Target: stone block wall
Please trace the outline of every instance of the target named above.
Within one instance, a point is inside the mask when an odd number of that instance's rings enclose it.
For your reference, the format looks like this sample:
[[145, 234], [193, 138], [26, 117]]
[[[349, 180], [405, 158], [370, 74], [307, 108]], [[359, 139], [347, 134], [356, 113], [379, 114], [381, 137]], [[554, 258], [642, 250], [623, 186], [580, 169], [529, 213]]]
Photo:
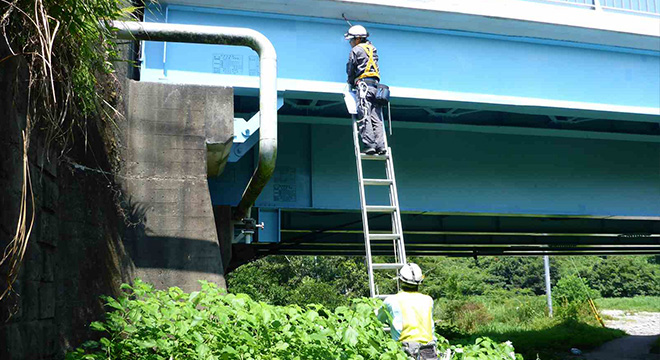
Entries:
[[[97, 169], [110, 170], [99, 129], [91, 121], [88, 128], [89, 147], [78, 141], [64, 158], [54, 144], [47, 145], [39, 128], [34, 130], [30, 139], [29, 166], [34, 202], [28, 201], [28, 215], [34, 214], [34, 222], [23, 262], [12, 295], [0, 301], [0, 360], [27, 359], [62, 359], [66, 350], [93, 336], [88, 327], [89, 322], [102, 318], [104, 311], [99, 295], [117, 295], [120, 283], [133, 279], [133, 266], [123, 247], [121, 236], [124, 223], [117, 206], [117, 192], [112, 177], [98, 172], [82, 171], [71, 165], [74, 161]], [[25, 128], [26, 122], [26, 68], [18, 56], [0, 63], [0, 199], [0, 247], [3, 251], [15, 235], [21, 203], [21, 190], [24, 182], [23, 169], [23, 147], [21, 131]], [[0, 268], [0, 291], [5, 290], [8, 267], [4, 266]], [[0, 48], [0, 54], [7, 50]]]
[[[118, 296], [120, 284], [138, 276], [161, 287], [178, 286], [188, 291], [199, 287], [198, 279], [213, 281], [224, 287], [223, 264], [206, 177], [206, 142], [230, 142], [233, 135], [233, 94], [231, 88], [189, 87], [124, 81], [127, 113], [120, 126], [121, 175], [113, 177], [101, 130], [92, 121], [88, 125], [87, 141], [78, 141], [64, 156], [52, 146], [46, 146], [43, 135], [36, 130], [32, 136], [29, 160], [34, 196], [34, 223], [23, 265], [14, 286], [15, 294], [0, 302], [0, 360], [63, 359], [65, 352], [96, 336], [88, 327], [89, 323], [103, 318], [104, 311], [100, 295]], [[21, 202], [21, 188], [23, 183], [21, 131], [25, 124], [25, 75], [18, 57], [0, 62], [0, 248], [4, 249], [14, 236]], [[0, 267], [1, 291], [8, 269]]]

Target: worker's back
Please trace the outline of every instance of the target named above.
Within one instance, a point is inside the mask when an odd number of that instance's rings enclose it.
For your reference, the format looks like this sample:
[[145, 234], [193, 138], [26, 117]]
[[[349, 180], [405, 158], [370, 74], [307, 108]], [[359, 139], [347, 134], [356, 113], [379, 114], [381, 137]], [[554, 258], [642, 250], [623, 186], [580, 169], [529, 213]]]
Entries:
[[386, 298], [384, 302], [385, 306], [392, 316], [391, 329], [392, 339], [402, 342], [414, 342], [422, 344], [427, 344], [433, 340], [433, 321], [432, 316], [433, 300], [430, 296], [417, 292], [402, 291], [397, 294]]

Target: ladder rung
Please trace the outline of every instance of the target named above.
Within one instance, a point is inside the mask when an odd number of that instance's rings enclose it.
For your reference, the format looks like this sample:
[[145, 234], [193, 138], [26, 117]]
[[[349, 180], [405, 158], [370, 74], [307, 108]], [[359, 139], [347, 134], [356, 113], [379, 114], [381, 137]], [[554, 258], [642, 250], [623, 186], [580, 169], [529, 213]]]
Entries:
[[375, 270], [397, 270], [404, 266], [404, 264], [398, 263], [373, 263], [371, 267]]
[[383, 161], [388, 159], [390, 157], [387, 155], [368, 155], [364, 153], [362, 153], [361, 152], [360, 157], [362, 160], [379, 160]]
[[364, 185], [378, 185], [385, 186], [390, 185], [393, 183], [392, 180], [388, 179], [363, 179]]
[[366, 211], [369, 212], [374, 212], [391, 213], [396, 211], [396, 207], [394, 206], [377, 205], [375, 206], [366, 206]]
[[400, 238], [400, 235], [398, 234], [369, 234], [369, 239], [372, 240], [395, 240]]
[[374, 297], [381, 299], [382, 300], [383, 300], [388, 297], [390, 296], [394, 296], [391, 294], [379, 294]]

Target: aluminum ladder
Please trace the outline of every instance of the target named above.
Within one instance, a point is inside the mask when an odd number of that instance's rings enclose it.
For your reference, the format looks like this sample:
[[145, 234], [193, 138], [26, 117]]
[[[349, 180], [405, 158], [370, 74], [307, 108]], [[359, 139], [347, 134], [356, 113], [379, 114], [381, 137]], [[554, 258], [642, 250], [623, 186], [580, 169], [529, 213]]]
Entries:
[[[360, 142], [358, 131], [357, 117], [353, 114], [353, 136], [358, 178], [365, 247], [370, 293], [371, 297], [384, 298], [389, 295], [379, 294], [374, 282], [374, 270], [398, 270], [407, 262], [406, 257], [400, 210], [391, 149], [388, 145], [385, 133], [385, 146], [387, 150], [386, 155], [368, 155], [360, 152]], [[381, 242], [383, 241], [392, 241], [395, 261], [391, 263], [373, 263], [371, 246], [372, 242]], [[389, 190], [389, 205], [367, 205], [366, 200], [365, 186], [387, 186]], [[392, 232], [388, 233], [371, 233], [369, 226], [369, 215], [375, 213], [391, 213]], [[363, 161], [374, 161], [385, 162], [386, 179], [380, 179], [364, 178], [363, 167]]]

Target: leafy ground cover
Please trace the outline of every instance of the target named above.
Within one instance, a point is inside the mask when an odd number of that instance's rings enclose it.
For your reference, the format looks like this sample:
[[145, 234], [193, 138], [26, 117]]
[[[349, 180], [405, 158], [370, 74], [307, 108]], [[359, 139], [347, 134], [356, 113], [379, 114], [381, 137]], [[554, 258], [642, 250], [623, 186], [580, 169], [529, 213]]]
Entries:
[[631, 311], [660, 312], [660, 296], [637, 296], [630, 298], [604, 298], [596, 299], [595, 302], [598, 308], [601, 309]]
[[[79, 348], [67, 355], [68, 360], [141, 359], [258, 360], [339, 360], [406, 360], [401, 348], [383, 329], [383, 324], [378, 321], [374, 311], [379, 305], [379, 300], [363, 298], [353, 300], [349, 306], [339, 306], [332, 310], [320, 305], [312, 304], [301, 307], [296, 305], [275, 306], [253, 300], [245, 294], [227, 294], [213, 283], [202, 283], [202, 290], [188, 294], [175, 287], [165, 291], [154, 290], [153, 286], [137, 280], [133, 286], [123, 285], [125, 293], [117, 299], [105, 297], [108, 313], [105, 321], [91, 323], [91, 328], [101, 333], [98, 341], [87, 341]], [[510, 342], [498, 343], [484, 337], [478, 337], [469, 342], [451, 345], [444, 338], [439, 337], [440, 350], [451, 355], [454, 360], [482, 359], [503, 360], [521, 360], [521, 356], [515, 354]]]
[[[523, 257], [487, 257], [476, 260], [441, 257], [410, 258], [420, 265], [427, 276], [420, 290], [436, 299], [434, 315], [438, 323], [437, 331], [454, 343], [461, 344], [473, 343], [477, 337], [488, 336], [498, 341], [511, 340], [524, 358], [548, 360], [565, 358], [572, 346], [586, 351], [624, 334], [620, 331], [601, 328], [584, 302], [588, 296], [594, 298], [600, 310], [608, 308], [637, 311], [654, 311], [660, 304], [660, 256], [621, 256], [615, 257], [553, 257], [551, 264], [555, 318], [550, 318], [547, 314], [543, 275], [543, 258]], [[303, 303], [308, 299], [320, 302], [330, 308], [346, 304], [353, 297], [365, 296], [368, 288], [363, 259], [340, 257], [280, 257], [272, 256], [243, 266], [228, 275], [229, 292], [245, 292], [257, 299], [274, 304], [282, 304], [288, 301]], [[394, 291], [390, 275], [375, 278], [382, 292]], [[636, 296], [632, 299], [598, 298], [601, 296]]]

